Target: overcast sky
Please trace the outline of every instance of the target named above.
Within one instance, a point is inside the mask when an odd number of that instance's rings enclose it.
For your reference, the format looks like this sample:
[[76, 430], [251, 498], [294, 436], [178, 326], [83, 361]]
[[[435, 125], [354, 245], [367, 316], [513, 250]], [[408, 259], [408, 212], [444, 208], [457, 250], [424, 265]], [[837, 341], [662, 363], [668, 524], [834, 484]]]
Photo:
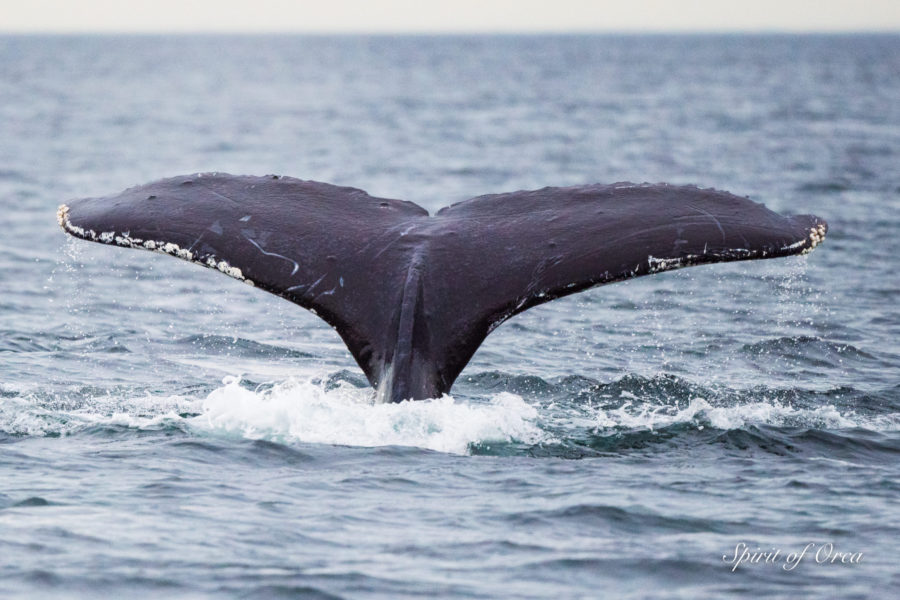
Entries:
[[0, 0], [0, 31], [119, 32], [275, 32], [514, 32], [571, 31], [900, 31], [900, 0], [481, 0], [53, 0]]

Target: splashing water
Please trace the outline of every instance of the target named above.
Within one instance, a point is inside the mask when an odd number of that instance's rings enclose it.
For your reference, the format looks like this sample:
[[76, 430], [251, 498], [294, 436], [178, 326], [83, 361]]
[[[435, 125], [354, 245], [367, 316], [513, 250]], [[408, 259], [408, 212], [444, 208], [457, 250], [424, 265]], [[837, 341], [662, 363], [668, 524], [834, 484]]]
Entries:
[[606, 387], [621, 386], [615, 398], [606, 392], [586, 402], [560, 403], [546, 398], [528, 401], [518, 394], [505, 391], [462, 401], [450, 396], [430, 400], [383, 404], [376, 403], [370, 390], [341, 381], [336, 387], [319, 375], [254, 386], [242, 377], [226, 376], [222, 385], [201, 399], [182, 396], [133, 396], [77, 390], [69, 397], [24, 395], [6, 400], [0, 407], [0, 431], [13, 435], [46, 436], [72, 435], [91, 427], [120, 427], [142, 430], [174, 428], [202, 437], [234, 437], [283, 443], [312, 443], [367, 447], [408, 446], [455, 454], [466, 454], [493, 444], [519, 444], [525, 448], [556, 444], [588, 434], [604, 436], [622, 432], [653, 431], [682, 424], [701, 430], [708, 428], [726, 431], [761, 425], [823, 428], [835, 430], [856, 428], [884, 432], [900, 430], [900, 413], [872, 415], [827, 403], [804, 406], [752, 392], [740, 398], [715, 398], [715, 392], [709, 399], [698, 396], [660, 398], [660, 390], [645, 389], [658, 380], [625, 378]]
[[458, 402], [450, 396], [424, 401], [407, 401], [395, 404], [377, 404], [372, 402], [370, 391], [343, 384], [330, 391], [310, 381], [288, 380], [261, 391], [252, 391], [241, 386], [239, 377], [227, 377], [224, 386], [214, 391], [200, 403], [201, 414], [189, 422], [198, 431], [235, 433], [247, 438], [286, 442], [296, 441], [359, 446], [379, 446], [392, 445], [413, 446], [451, 453], [465, 453], [471, 444], [495, 441], [535, 444], [544, 440], [547, 436], [536, 424], [538, 411], [520, 397], [509, 393], [496, 394], [483, 404], [469, 404]]

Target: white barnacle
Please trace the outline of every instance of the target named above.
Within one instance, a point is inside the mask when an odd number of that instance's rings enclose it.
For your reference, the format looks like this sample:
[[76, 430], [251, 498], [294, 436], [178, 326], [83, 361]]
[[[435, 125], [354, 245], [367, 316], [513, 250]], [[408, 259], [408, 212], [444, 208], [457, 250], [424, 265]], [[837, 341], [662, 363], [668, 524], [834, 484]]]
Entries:
[[217, 263], [216, 267], [219, 271], [236, 279], [245, 280], [241, 270], [239, 268], [230, 266], [226, 261], [222, 260]]
[[651, 273], [678, 268], [678, 267], [682, 266], [682, 258], [657, 258], [651, 255], [647, 260], [648, 266]]
[[76, 237], [87, 238], [88, 236], [84, 229], [73, 224], [69, 219], [69, 207], [64, 204], [57, 209], [57, 220], [61, 227], [66, 231], [76, 236]]
[[819, 224], [810, 229], [808, 238], [809, 240], [809, 246], [803, 250], [802, 254], [806, 254], [813, 250], [817, 246], [824, 241], [826, 230], [825, 224]]
[[152, 240], [148, 240], [143, 243], [144, 248], [150, 249], [151, 250], [155, 250], [157, 246], [156, 242]]
[[58, 207], [57, 214], [57, 219], [59, 226], [65, 230], [67, 227], [68, 217], [68, 213], [69, 209], [67, 205], [63, 204]]
[[102, 232], [99, 237], [102, 242], [105, 243], [110, 243], [114, 240], [115, 234], [114, 232]]
[[799, 241], [789, 245], [782, 248], [783, 251], [788, 251], [793, 250], [799, 248], [807, 243], [807, 241], [805, 238], [800, 240]]
[[142, 245], [142, 240], [130, 238], [127, 235], [115, 236], [115, 241], [118, 245], [131, 248]]
[[190, 261], [193, 259], [193, 254], [189, 250], [183, 249], [176, 244], [169, 242], [165, 243], [159, 242], [161, 248], [165, 253]]

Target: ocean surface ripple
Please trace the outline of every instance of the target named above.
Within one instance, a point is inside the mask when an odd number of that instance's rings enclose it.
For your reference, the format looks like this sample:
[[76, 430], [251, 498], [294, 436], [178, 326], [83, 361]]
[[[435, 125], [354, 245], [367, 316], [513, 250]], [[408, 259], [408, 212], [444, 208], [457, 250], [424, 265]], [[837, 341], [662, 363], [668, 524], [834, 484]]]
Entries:
[[[895, 240], [900, 230], [900, 36], [653, 36], [312, 37], [208, 36], [0, 36], [0, 200], [0, 598], [516, 598], [889, 597], [900, 585], [895, 551], [900, 528], [900, 284]], [[337, 334], [316, 317], [288, 303], [187, 263], [68, 240], [54, 223], [56, 205], [74, 197], [108, 194], [155, 178], [196, 171], [279, 173], [363, 188], [376, 195], [414, 200], [430, 210], [482, 193], [594, 182], [641, 181], [701, 184], [749, 196], [782, 213], [818, 213], [831, 224], [827, 241], [809, 257], [691, 268], [600, 288], [528, 311], [494, 331], [446, 397], [381, 406]], [[757, 557], [734, 564], [744, 548]]]

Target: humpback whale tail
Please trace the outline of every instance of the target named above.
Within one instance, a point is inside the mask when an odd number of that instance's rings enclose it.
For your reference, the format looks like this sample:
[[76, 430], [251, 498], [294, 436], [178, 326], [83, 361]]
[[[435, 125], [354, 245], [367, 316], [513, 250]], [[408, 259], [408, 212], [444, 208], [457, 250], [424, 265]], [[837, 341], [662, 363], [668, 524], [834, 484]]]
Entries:
[[554, 188], [480, 196], [443, 208], [433, 216], [412, 202], [372, 197], [362, 190], [291, 178], [197, 174], [166, 179], [129, 189], [115, 196], [77, 200], [58, 208], [59, 223], [67, 233], [90, 241], [162, 252], [215, 269], [309, 309], [335, 328], [381, 398], [390, 401], [436, 397], [447, 391], [487, 335], [507, 319], [531, 307], [590, 287], [672, 269], [715, 262], [768, 258], [807, 253], [823, 240], [828, 226], [812, 215], [784, 217], [746, 199], [724, 192], [690, 186], [617, 184]]

